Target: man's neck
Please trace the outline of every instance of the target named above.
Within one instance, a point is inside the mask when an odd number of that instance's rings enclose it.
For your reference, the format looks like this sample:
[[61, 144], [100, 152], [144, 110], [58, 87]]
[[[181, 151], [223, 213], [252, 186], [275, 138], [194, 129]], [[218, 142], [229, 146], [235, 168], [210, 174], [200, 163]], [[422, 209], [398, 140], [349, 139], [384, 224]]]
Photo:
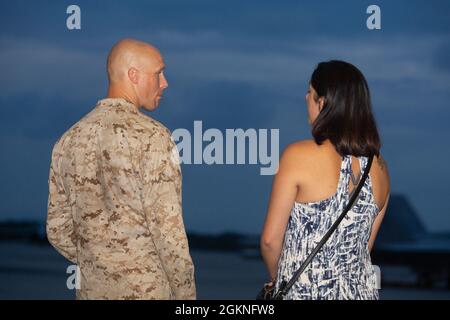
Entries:
[[118, 88], [110, 86], [108, 90], [107, 98], [118, 99], [118, 98], [123, 99], [132, 104], [138, 108], [139, 108], [137, 100], [138, 99], [132, 96], [132, 95], [127, 93], [126, 91], [118, 89]]

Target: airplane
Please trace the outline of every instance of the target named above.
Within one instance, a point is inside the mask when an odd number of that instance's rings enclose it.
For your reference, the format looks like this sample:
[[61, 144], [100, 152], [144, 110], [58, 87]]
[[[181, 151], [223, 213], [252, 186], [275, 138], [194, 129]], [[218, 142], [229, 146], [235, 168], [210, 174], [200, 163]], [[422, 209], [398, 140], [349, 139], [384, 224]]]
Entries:
[[[436, 233], [429, 232], [408, 200], [404, 195], [396, 194], [392, 194], [388, 206], [385, 216], [371, 254], [373, 264], [377, 265], [396, 266], [401, 266], [410, 268], [416, 274], [416, 285], [420, 287], [431, 287], [437, 284], [438, 281], [446, 281], [446, 287], [450, 290], [450, 232]], [[381, 278], [383, 284], [383, 275]]]

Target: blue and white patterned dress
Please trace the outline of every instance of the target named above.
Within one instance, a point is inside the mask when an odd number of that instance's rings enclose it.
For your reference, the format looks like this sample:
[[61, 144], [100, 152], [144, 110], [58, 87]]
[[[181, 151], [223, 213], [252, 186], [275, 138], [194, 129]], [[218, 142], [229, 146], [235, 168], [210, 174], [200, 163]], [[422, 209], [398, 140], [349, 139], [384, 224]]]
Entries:
[[[284, 299], [365, 299], [379, 299], [376, 283], [376, 274], [371, 262], [368, 245], [372, 225], [379, 210], [374, 200], [371, 179], [369, 175], [354, 205], [341, 222], [338, 227], [286, 295]], [[275, 287], [277, 291], [282, 280], [289, 281], [293, 274], [312, 251], [342, 212], [349, 200], [349, 181], [351, 173], [351, 155], [343, 156], [337, 192], [329, 198], [317, 202], [303, 203], [295, 202], [291, 212], [286, 231], [283, 248], [278, 265], [277, 281]], [[362, 173], [368, 161], [368, 157], [359, 157], [360, 166]]]

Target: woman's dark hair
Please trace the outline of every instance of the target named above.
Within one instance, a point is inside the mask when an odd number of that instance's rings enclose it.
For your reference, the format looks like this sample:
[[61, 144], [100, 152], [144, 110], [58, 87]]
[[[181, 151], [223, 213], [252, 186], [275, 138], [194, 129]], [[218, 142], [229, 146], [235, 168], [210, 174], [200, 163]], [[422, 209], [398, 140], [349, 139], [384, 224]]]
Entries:
[[381, 145], [376, 123], [373, 115], [368, 84], [361, 71], [351, 64], [343, 61], [332, 60], [327, 62], [320, 62], [311, 76], [310, 84], [318, 94], [317, 98], [324, 97], [324, 104], [312, 127], [312, 134], [316, 143], [320, 145], [328, 138], [341, 156], [347, 155], [362, 156], [379, 155]]

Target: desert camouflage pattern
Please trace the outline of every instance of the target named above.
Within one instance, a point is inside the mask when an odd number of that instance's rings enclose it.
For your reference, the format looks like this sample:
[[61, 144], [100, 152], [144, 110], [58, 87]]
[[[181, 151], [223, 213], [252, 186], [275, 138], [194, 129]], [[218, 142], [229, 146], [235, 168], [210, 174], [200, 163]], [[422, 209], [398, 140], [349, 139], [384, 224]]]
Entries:
[[103, 99], [98, 102], [95, 108], [72, 127], [58, 140], [53, 149], [49, 180], [49, 191], [47, 225], [47, 235], [50, 242], [63, 256], [79, 266], [80, 286], [77, 290], [77, 299], [196, 299], [193, 263], [190, 254], [182, 216], [181, 181], [181, 172], [174, 143], [168, 130], [160, 123], [142, 113], [132, 104], [123, 99]]

